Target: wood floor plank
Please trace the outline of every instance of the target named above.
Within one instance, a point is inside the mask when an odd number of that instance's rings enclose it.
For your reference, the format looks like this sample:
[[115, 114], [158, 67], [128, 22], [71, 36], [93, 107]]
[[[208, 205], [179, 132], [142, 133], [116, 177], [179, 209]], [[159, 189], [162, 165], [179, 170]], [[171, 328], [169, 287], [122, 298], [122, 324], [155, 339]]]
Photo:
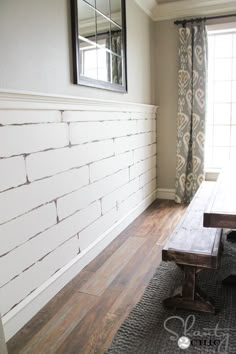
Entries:
[[93, 332], [84, 346], [81, 350], [80, 353], [87, 354], [92, 354], [90, 353], [97, 354], [104, 354], [108, 348], [110, 343], [111, 343], [112, 339], [122, 323], [124, 319], [123, 317], [118, 315], [114, 314], [108, 312], [104, 317], [102, 320], [100, 324], [100, 328]]
[[70, 299], [40, 331], [35, 335], [19, 353], [20, 354], [31, 354], [32, 352], [37, 353], [37, 351], [43, 353], [50, 352], [55, 352], [56, 350], [63, 342], [88, 312], [96, 303], [99, 299], [97, 297], [87, 294], [79, 293], [75, 293]]
[[[156, 201], [138, 217], [132, 224], [127, 227], [125, 231], [126, 233], [135, 235], [137, 237], [144, 237], [148, 235], [150, 235], [150, 229], [154, 227], [155, 226], [153, 225], [158, 225], [161, 220], [162, 219], [158, 216], [162, 214], [163, 208], [167, 210], [172, 202], [168, 201], [162, 201], [158, 203]], [[155, 223], [156, 220], [156, 224]]]
[[155, 237], [159, 238], [161, 234], [162, 236], [163, 230], [167, 232], [173, 228], [173, 224], [175, 217], [178, 220], [179, 215], [182, 215], [185, 209], [181, 204], [173, 208], [174, 203], [172, 201], [168, 201], [163, 203], [163, 207], [156, 210], [156, 211], [151, 209], [149, 215], [148, 213], [144, 219], [140, 220], [139, 224], [132, 225], [132, 230], [126, 232], [132, 232], [135, 237], [145, 237], [143, 238], [151, 237]]
[[157, 244], [161, 246], [164, 246], [168, 238], [171, 234], [175, 228], [178, 222], [184, 213], [186, 209], [186, 206], [183, 206], [173, 209], [168, 213], [170, 215], [167, 217], [163, 217], [160, 223], [159, 231], [157, 240]]
[[[123, 310], [131, 309], [136, 303], [143, 293], [142, 289], [146, 287], [156, 270], [161, 261], [161, 248], [154, 244], [153, 247], [149, 249], [148, 253], [144, 256], [142, 260], [139, 260], [140, 266], [134, 273], [133, 271], [132, 277], [113, 305], [109, 310], [110, 312], [115, 314]], [[128, 267], [124, 269], [124, 272], [129, 270]]]
[[[117, 276], [109, 286], [109, 288], [113, 288], [115, 286], [120, 286], [122, 291], [126, 288], [127, 288], [133, 278], [137, 274], [141, 274], [142, 272], [142, 262], [150, 256], [150, 251], [154, 245], [157, 250], [157, 255], [158, 253], [159, 255], [158, 247], [155, 243], [153, 239], [149, 240], [146, 240], [142, 247], [142, 248], [139, 249], [125, 266], [119, 273]], [[157, 256], [152, 265], [154, 269], [158, 266], [159, 262], [158, 255]], [[150, 264], [149, 261], [148, 264]]]
[[106, 262], [108, 258], [112, 256], [115, 252], [130, 236], [128, 233], [124, 232], [123, 232], [114, 240], [113, 240], [111, 244], [107, 246], [105, 250], [100, 253], [98, 257], [97, 257], [83, 269], [87, 270], [85, 271], [95, 272]]
[[108, 289], [104, 292], [102, 297], [99, 297], [98, 303], [94, 306], [80, 322], [74, 330], [70, 334], [66, 339], [62, 345], [57, 349], [55, 353], [59, 354], [72, 353], [83, 353], [82, 349], [97, 328], [100, 328], [101, 322], [108, 312], [109, 309], [112, 305], [119, 295], [121, 290], [118, 285], [112, 289]]
[[[118, 276], [110, 286], [109, 289], [119, 284], [123, 285], [123, 289], [108, 311], [100, 325], [88, 338], [81, 349], [81, 353], [104, 353], [119, 327], [135, 304], [139, 301], [147, 285], [154, 273], [156, 268], [161, 260], [161, 250], [152, 240], [147, 240], [142, 248], [138, 250], [126, 266], [122, 270]], [[132, 274], [132, 278], [130, 278], [129, 274]]]
[[124, 267], [129, 261], [135, 253], [143, 244], [146, 240], [134, 237], [133, 237], [128, 239], [127, 239], [125, 243], [120, 247], [118, 249], [103, 265], [103, 266], [99, 268], [98, 272], [94, 273], [91, 278], [87, 281], [81, 289], [82, 292], [87, 293], [93, 295], [100, 296], [104, 292], [111, 282], [115, 279], [117, 275]]

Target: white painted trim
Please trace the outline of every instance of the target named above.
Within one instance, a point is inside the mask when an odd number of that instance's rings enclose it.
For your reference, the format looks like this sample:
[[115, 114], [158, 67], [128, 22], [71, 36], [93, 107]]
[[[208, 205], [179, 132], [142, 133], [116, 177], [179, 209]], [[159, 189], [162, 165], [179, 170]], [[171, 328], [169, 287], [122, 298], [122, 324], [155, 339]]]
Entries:
[[117, 222], [83, 252], [76, 257], [48, 280], [40, 287], [32, 293], [24, 300], [3, 317], [3, 322], [6, 340], [8, 340], [21, 328], [46, 304], [71, 280], [89, 263], [107, 246], [137, 217], [156, 199], [157, 191], [155, 191], [147, 197], [128, 213], [127, 215]]
[[55, 95], [48, 94], [23, 91], [16, 91], [10, 90], [0, 89], [0, 109], [17, 109], [58, 110], [72, 110], [105, 111], [136, 112], [141, 112], [156, 113], [158, 108], [157, 106], [144, 104], [108, 100], [94, 99], [82, 97]]
[[205, 171], [205, 180], [208, 181], [216, 181], [218, 178], [220, 171], [221, 170], [207, 170], [209, 171]]
[[3, 354], [7, 354], [7, 350], [5, 338], [2, 322], [1, 317], [1, 313], [0, 316], [0, 353]]
[[174, 200], [175, 198], [175, 191], [174, 189], [170, 189], [158, 188], [157, 193], [157, 198], [159, 199], [163, 199]]
[[[157, 191], [157, 198], [160, 199], [174, 200], [175, 198], [175, 190], [173, 189], [158, 188]], [[205, 180], [208, 181], [216, 181], [219, 175], [219, 170], [209, 170], [205, 172]]]
[[219, 33], [223, 33], [221, 32], [228, 33], [230, 32], [235, 33], [236, 31], [236, 22], [231, 22], [229, 23], [211, 24], [210, 24], [206, 26], [208, 34], [209, 35], [213, 35]]
[[236, 10], [236, 0], [182, 0], [182, 1], [160, 4], [158, 4], [154, 12], [153, 17], [155, 21], [161, 21], [170, 19], [174, 19], [189, 16], [198, 16], [213, 15], [223, 13], [228, 13], [232, 12]]
[[150, 0], [135, 0], [138, 5], [155, 21], [162, 21], [164, 20], [180, 18], [188, 16], [199, 16], [212, 15], [226, 13], [233, 13], [236, 9], [236, 0], [188, 0], [176, 1], [164, 3], [158, 3], [158, 1], [154, 7], [154, 1]]
[[154, 15], [155, 11], [157, 4], [155, 0], [135, 0], [136, 2], [139, 6], [148, 16], [154, 20], [153, 13]]

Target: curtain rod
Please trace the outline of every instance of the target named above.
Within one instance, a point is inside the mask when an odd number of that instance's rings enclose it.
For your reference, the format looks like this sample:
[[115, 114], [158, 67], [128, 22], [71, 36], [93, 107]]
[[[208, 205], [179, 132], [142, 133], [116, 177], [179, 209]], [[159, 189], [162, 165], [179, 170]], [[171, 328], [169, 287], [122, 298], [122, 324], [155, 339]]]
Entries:
[[187, 23], [191, 22], [191, 23], [195, 22], [199, 22], [209, 20], [224, 18], [235, 17], [236, 15], [236, 14], [231, 14], [227, 15], [216, 16], [208, 17], [202, 17], [187, 19], [182, 20], [178, 20], [173, 23], [176, 25], [185, 25]]

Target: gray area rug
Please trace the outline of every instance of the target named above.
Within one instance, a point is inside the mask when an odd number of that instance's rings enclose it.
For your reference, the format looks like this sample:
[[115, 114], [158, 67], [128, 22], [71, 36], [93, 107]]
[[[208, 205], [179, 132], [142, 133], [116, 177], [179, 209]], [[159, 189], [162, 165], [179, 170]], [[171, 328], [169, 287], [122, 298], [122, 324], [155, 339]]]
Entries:
[[[229, 275], [232, 271], [236, 271], [236, 244], [224, 241], [224, 252], [220, 269], [216, 271], [205, 270], [200, 273], [198, 278], [199, 284], [203, 290], [215, 300], [219, 313], [215, 315], [194, 312], [183, 310], [169, 310], [163, 307], [162, 302], [165, 298], [171, 296], [172, 292], [177, 286], [181, 284], [182, 276], [181, 272], [175, 264], [163, 262], [161, 263], [146, 289], [141, 299], [133, 309], [116, 334], [110, 347], [107, 352], [110, 354], [154, 354], [158, 353], [163, 354], [194, 353], [236, 353], [236, 287], [227, 287], [222, 285], [222, 279]], [[190, 340], [190, 346], [186, 349], [179, 349], [178, 340], [185, 335]]]

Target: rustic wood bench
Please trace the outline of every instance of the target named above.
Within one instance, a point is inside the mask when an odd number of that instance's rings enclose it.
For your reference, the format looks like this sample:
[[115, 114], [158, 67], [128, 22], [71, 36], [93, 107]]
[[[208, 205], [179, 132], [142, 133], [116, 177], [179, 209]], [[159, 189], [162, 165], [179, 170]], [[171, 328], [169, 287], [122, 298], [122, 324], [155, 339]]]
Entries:
[[163, 261], [173, 261], [183, 270], [183, 284], [180, 288], [176, 290], [173, 296], [164, 300], [164, 305], [169, 308], [179, 308], [214, 313], [216, 312], [214, 301], [210, 298], [201, 290], [197, 284], [197, 274], [204, 269], [217, 269], [219, 265], [222, 248], [221, 238], [222, 230], [215, 228], [207, 228], [203, 227], [203, 214], [208, 204], [215, 186], [215, 182], [203, 182], [197, 192], [187, 209], [184, 215], [174, 231], [171, 235], [162, 251], [162, 257]]

